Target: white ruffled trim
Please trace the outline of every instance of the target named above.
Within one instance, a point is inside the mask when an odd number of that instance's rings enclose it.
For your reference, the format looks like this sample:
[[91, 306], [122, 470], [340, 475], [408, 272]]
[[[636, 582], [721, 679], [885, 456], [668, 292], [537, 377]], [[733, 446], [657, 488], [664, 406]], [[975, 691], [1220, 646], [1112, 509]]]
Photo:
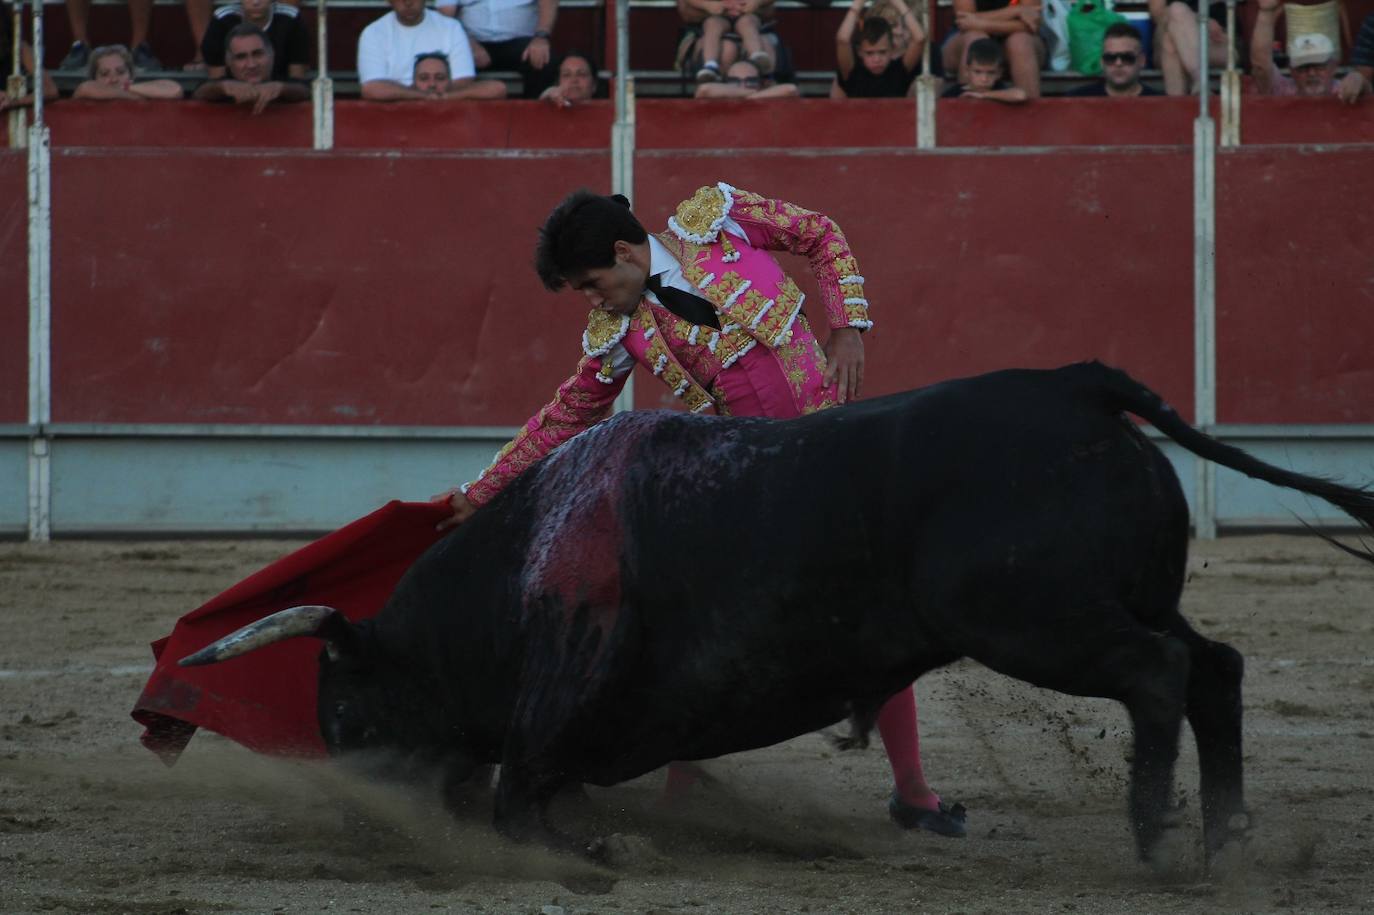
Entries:
[[850, 275], [839, 279], [839, 283], [842, 285], [861, 285], [865, 283], [865, 277], [858, 275]]
[[773, 347], [779, 346], [786, 339], [792, 328], [797, 316], [802, 311], [802, 305], [803, 295], [794, 310], [788, 318], [780, 332], [775, 337], [772, 342]]
[[617, 380], [612, 376], [608, 377], [603, 375], [599, 370], [594, 376], [599, 383], [610, 384]]
[[750, 350], [756, 345], [757, 341], [751, 338], [747, 343], [728, 358], [722, 362], [722, 370], [729, 367], [742, 356]]
[[[469, 489], [477, 480], [462, 484], [459, 488], [460, 492], [466, 495]], [[486, 473], [488, 468], [482, 471], [478, 476], [479, 481]]]
[[733, 192], [734, 188], [723, 182], [717, 182], [717, 188], [722, 191], [725, 199], [721, 214], [715, 219], [704, 233], [699, 234], [690, 232], [681, 226], [674, 216], [669, 218], [668, 223], [669, 228], [679, 239], [700, 244], [711, 244], [718, 238], [720, 228], [728, 218], [734, 202]]
[[874, 326], [874, 322], [870, 320], [854, 319], [849, 322], [848, 326], [862, 330], [866, 330], [870, 329]]
[[727, 263], [732, 263], [740, 260], [742, 254], [737, 247], [732, 253], [722, 255], [721, 261]]
[[868, 306], [868, 301], [863, 297], [846, 297], [843, 301], [843, 305], [862, 305], [866, 307]]
[[646, 342], [652, 339], [652, 338], [656, 332], [656, 327], [650, 326], [645, 328], [643, 335], [643, 337]]
[[715, 273], [707, 273], [702, 279], [698, 288], [704, 287], [710, 285], [715, 279]]
[[720, 339], [720, 333], [713, 331], [713, 332], [706, 345], [709, 351], [714, 355]]
[[725, 334], [741, 329], [741, 325], [734, 323], [728, 323], [721, 328], [720, 333]]
[[583, 338], [583, 351], [589, 357], [597, 357], [602, 356], [611, 351], [615, 345], [619, 344], [628, 331], [630, 324], [630, 316], [621, 316], [621, 326], [619, 331], [603, 346], [593, 351], [588, 336], [590, 328], [584, 329]]
[[727, 298], [721, 305], [719, 309], [722, 312], [732, 307], [740, 297], [751, 287], [752, 283], [750, 280], [745, 280], [738, 289]]
[[668, 356], [665, 354], [660, 354], [652, 371], [655, 376], [660, 375], [666, 367], [668, 362]]
[[712, 406], [712, 401], [708, 399], [692, 408], [690, 412], [695, 413], [701, 412]]
[[696, 345], [701, 327], [694, 324], [688, 336], [688, 343], [692, 345]]
[[775, 300], [770, 299], [765, 301], [763, 305], [751, 321], [749, 327], [751, 331], [757, 328], [764, 316], [775, 304]]
[[691, 382], [687, 379], [683, 379], [674, 390], [674, 396], [678, 397], [682, 397], [686, 391], [690, 388]]

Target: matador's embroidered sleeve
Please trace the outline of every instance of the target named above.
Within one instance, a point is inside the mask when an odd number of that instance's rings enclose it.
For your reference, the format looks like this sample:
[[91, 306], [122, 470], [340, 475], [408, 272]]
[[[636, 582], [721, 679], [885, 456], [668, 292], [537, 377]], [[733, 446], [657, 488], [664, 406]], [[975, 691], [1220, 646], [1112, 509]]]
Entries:
[[756, 247], [777, 251], [785, 251], [807, 257], [817, 280], [830, 327], [854, 327], [865, 331], [874, 325], [868, 315], [868, 303], [863, 291], [864, 281], [848, 243], [838, 225], [827, 216], [784, 201], [766, 198], [748, 191], [732, 188], [733, 206], [728, 213], [744, 230], [750, 243]]
[[[479, 507], [485, 504], [534, 463], [574, 436], [606, 418], [630, 373], [632, 361], [619, 372], [621, 360], [616, 358], [624, 349], [618, 347], [611, 352], [598, 356], [584, 356], [573, 375], [559, 387], [552, 400], [530, 419], [512, 441], [501, 449], [491, 465], [474, 481], [462, 487], [470, 502]], [[617, 371], [610, 371], [613, 364]]]

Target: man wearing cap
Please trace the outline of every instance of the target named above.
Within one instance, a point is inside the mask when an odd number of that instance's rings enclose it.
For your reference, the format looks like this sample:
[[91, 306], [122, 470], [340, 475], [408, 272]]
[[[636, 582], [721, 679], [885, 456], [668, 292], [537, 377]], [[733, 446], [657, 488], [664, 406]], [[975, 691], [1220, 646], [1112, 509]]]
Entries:
[[1354, 104], [1371, 91], [1370, 82], [1359, 71], [1352, 71], [1339, 81], [1334, 78], [1337, 66], [1336, 50], [1330, 38], [1322, 33], [1297, 34], [1289, 38], [1288, 49], [1291, 78], [1281, 74], [1273, 61], [1274, 26], [1280, 11], [1280, 0], [1258, 0], [1258, 12], [1251, 40], [1251, 57], [1252, 75], [1259, 94], [1279, 96], [1325, 97], [1335, 95], [1348, 104]]

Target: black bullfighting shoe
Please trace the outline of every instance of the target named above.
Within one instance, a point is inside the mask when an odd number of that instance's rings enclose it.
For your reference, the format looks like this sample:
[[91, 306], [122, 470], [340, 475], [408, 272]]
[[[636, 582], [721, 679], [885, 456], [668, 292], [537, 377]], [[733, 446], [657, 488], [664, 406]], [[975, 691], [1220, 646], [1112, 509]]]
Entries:
[[919, 828], [947, 837], [964, 837], [966, 833], [966, 809], [962, 804], [956, 803], [949, 807], [941, 800], [938, 810], [928, 810], [905, 802], [894, 792], [888, 806], [890, 818], [905, 830]]

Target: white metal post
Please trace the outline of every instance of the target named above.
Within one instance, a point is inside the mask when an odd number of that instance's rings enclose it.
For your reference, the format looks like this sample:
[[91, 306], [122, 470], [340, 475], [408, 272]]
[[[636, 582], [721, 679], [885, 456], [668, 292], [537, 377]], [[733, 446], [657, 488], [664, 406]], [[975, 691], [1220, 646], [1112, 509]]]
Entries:
[[[21, 98], [25, 93], [26, 82], [22, 71], [21, 56], [23, 29], [22, 11], [24, 5], [20, 2], [14, 4], [12, 12], [12, 71], [7, 78], [6, 95], [12, 99]], [[23, 148], [27, 143], [27, 132], [26, 113], [22, 107], [16, 106], [7, 112], [9, 144], [11, 148]]]
[[[635, 108], [635, 96], [633, 80], [629, 68], [629, 0], [613, 0], [615, 7], [616, 39], [615, 94], [615, 122], [612, 127], [611, 176], [612, 192], [622, 194], [634, 202]], [[613, 412], [625, 412], [634, 409], [634, 378], [632, 372], [613, 404]]]
[[[1207, 15], [1199, 13], [1199, 79], [1200, 109], [1194, 132], [1195, 294], [1194, 322], [1195, 326], [1195, 425], [1210, 434], [1216, 425], [1215, 360], [1215, 126], [1209, 112], [1210, 93], [1208, 71]], [[1195, 458], [1195, 490], [1194, 523], [1196, 536], [1200, 539], [1214, 539], [1216, 535], [1216, 478], [1214, 464]]]
[[922, 54], [921, 75], [917, 78], [916, 101], [916, 117], [917, 129], [916, 144], [918, 149], [933, 149], [936, 145], [936, 110], [938, 81], [931, 73], [931, 39], [935, 0], [928, 0], [923, 4], [922, 15], [923, 19], [922, 26], [925, 32], [925, 42]]
[[33, 43], [35, 56], [34, 123], [29, 129], [28, 183], [29, 299], [29, 379], [28, 420], [32, 429], [29, 456], [29, 540], [46, 542], [51, 535], [50, 449], [47, 428], [51, 421], [51, 308], [50, 271], [51, 216], [50, 195], [51, 179], [50, 138], [43, 116], [43, 37], [41, 0], [33, 0]]
[[326, 0], [317, 0], [317, 74], [312, 83], [313, 148], [317, 150], [332, 149], [334, 138], [334, 101], [332, 80], [328, 74], [327, 42], [328, 38]]

